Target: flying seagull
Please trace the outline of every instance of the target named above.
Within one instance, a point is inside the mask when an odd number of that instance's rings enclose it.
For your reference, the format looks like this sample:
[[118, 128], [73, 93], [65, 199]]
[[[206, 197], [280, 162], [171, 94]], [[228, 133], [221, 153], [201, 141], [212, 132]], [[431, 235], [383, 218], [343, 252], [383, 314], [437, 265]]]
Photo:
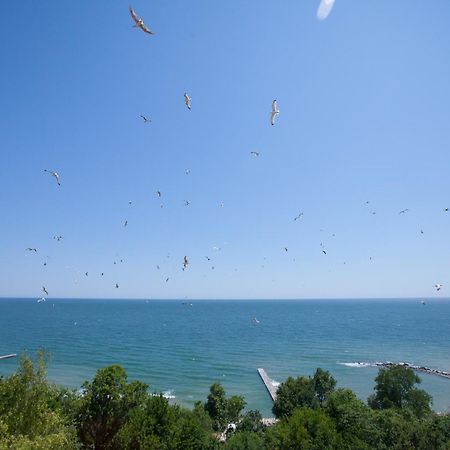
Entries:
[[288, 252], [288, 248], [286, 247], [284, 247], [285, 252]]
[[183, 272], [186, 269], [189, 264], [189, 262], [187, 256], [184, 256], [183, 263]]
[[257, 157], [260, 156], [260, 152], [255, 151], [251, 151], [250, 154]]
[[185, 91], [184, 96], [184, 98], [186, 106], [190, 111], [191, 109], [191, 99], [187, 93]]
[[160, 198], [161, 198], [161, 194], [162, 196], [161, 191], [157, 190], [159, 191], [156, 191], [156, 195]]
[[189, 200], [185, 200], [184, 202], [185, 206], [189, 206], [190, 205], [190, 201]]
[[299, 213], [299, 215], [294, 218], [294, 221], [296, 221], [302, 217], [303, 215], [303, 213]]
[[186, 175], [189, 175], [190, 173], [190, 169], [186, 169], [185, 172]]
[[126, 219], [123, 225], [125, 228], [128, 224], [128, 221]]
[[117, 282], [115, 285], [115, 288], [119, 288], [119, 284]]
[[334, 5], [335, 1], [336, 0], [321, 0], [321, 2], [318, 8], [317, 12], [317, 16], [318, 20], [323, 20], [327, 18], [331, 11]]
[[408, 212], [409, 210], [410, 209], [406, 209], [402, 210], [398, 213], [400, 214], [404, 214]]
[[31, 252], [32, 251], [37, 252], [37, 249], [35, 248], [26, 248], [26, 250]]
[[39, 303], [44, 302], [47, 300], [43, 297], [42, 297], [36, 301]]
[[444, 209], [444, 212], [449, 212], [450, 208], [449, 209], [448, 207]]
[[139, 28], [143, 31], [149, 34], [153, 35], [155, 33], [149, 29], [144, 23], [142, 19], [138, 17], [132, 7], [130, 5], [129, 9], [131, 16], [135, 23], [134, 27], [138, 27]]
[[436, 291], [440, 291], [443, 285], [441, 284], [438, 284], [434, 285], [434, 286], [436, 290]]
[[143, 119], [144, 123], [150, 123], [151, 121], [152, 120], [147, 117], [143, 115], [141, 115], [139, 116]]
[[63, 236], [59, 235], [55, 236], [52, 238], [58, 241], [58, 242], [62, 240], [63, 238]]
[[61, 185], [60, 181], [60, 177], [58, 173], [50, 170], [44, 169], [44, 172], [46, 172], [53, 176], [55, 178], [58, 185], [59, 186]]
[[42, 286], [42, 289], [44, 293], [48, 296], [49, 294], [45, 286]]
[[277, 101], [275, 98], [272, 103], [271, 120], [271, 125], [273, 126], [275, 123], [275, 119], [277, 115], [279, 115], [280, 112], [279, 111], [277, 108]]

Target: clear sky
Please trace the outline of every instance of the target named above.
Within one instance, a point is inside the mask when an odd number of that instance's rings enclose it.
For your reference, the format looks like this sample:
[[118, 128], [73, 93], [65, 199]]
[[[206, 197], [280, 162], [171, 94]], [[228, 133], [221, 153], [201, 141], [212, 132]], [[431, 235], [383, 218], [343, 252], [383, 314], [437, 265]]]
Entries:
[[[126, 1], [48, 1], [22, 0], [4, 3], [0, 20], [0, 145], [1, 151], [0, 296], [41, 296], [43, 284], [51, 297], [166, 298], [291, 298], [447, 296], [450, 291], [450, 215], [443, 210], [450, 205], [450, 1], [337, 0], [329, 17], [320, 23], [315, 16], [319, 0], [250, 1], [172, 0], [133, 1], [133, 8], [156, 33], [153, 37], [133, 27]], [[270, 125], [271, 101], [276, 98], [280, 112], [275, 127]], [[57, 170], [61, 177], [61, 187], [43, 169]], [[192, 111], [185, 109], [183, 92], [192, 96]], [[181, 271], [185, 254], [191, 262], [186, 271]], [[153, 122], [145, 125], [139, 115], [149, 116]], [[445, 285], [439, 294], [432, 286], [437, 283]], [[37, 253], [24, 250], [35, 246]]]

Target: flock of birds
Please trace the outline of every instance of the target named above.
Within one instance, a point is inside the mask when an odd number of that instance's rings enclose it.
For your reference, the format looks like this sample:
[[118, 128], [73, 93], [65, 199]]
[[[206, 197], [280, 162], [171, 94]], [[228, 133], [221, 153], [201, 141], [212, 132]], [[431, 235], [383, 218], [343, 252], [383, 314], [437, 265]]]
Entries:
[[[323, 20], [327, 18], [334, 6], [335, 0], [321, 0], [317, 12], [317, 16], [318, 20]], [[135, 27], [150, 35], [156, 34], [145, 24], [143, 19], [141, 19], [130, 5], [129, 11]], [[272, 102], [270, 114], [270, 123], [273, 127], [280, 113], [276, 98]], [[61, 186], [61, 178], [58, 172], [44, 168], [44, 172], [53, 177], [58, 186]], [[183, 95], [186, 108], [190, 111], [192, 107], [192, 100], [188, 93], [186, 91]], [[187, 270], [190, 263], [188, 257], [185, 255], [182, 262], [182, 271]], [[140, 117], [146, 125], [151, 123], [151, 118], [141, 114]], [[294, 221], [302, 220], [304, 214], [302, 211], [293, 218]], [[437, 282], [433, 287], [437, 292], [441, 291], [443, 285]], [[260, 157], [260, 152], [251, 150], [250, 155], [256, 158]], [[38, 249], [34, 247], [28, 247], [25, 251], [37, 253]], [[327, 251], [321, 241], [320, 247], [322, 253], [327, 256]], [[58, 242], [63, 239], [63, 235], [56, 235], [52, 238]], [[45, 296], [49, 296], [49, 292], [45, 286], [42, 286], [42, 291]], [[407, 214], [410, 210], [407, 208], [399, 211], [399, 215]], [[155, 194], [159, 200], [162, 196], [162, 192], [158, 189]], [[46, 297], [40, 297], [37, 301], [40, 303], [45, 301]], [[184, 199], [184, 205], [189, 207], [190, 201]], [[255, 316], [252, 320], [254, 324], [258, 324], [259, 322]], [[128, 227], [128, 220], [123, 221], [123, 227]], [[213, 247], [213, 250], [221, 251], [221, 247]], [[185, 169], [186, 176], [190, 173], [190, 169]], [[114, 283], [115, 288], [119, 289], [119, 283]], [[444, 212], [449, 212], [450, 208], [444, 208]], [[165, 277], [165, 283], [169, 281], [170, 277]], [[207, 261], [212, 261], [210, 257], [206, 256]], [[289, 251], [288, 247], [284, 247], [285, 252]], [[375, 215], [377, 211], [372, 211], [371, 214]], [[85, 274], [86, 278], [89, 274], [86, 270]], [[366, 201], [366, 205], [369, 205], [370, 201]], [[128, 201], [130, 206], [133, 201]], [[220, 207], [225, 206], [221, 202]], [[121, 258], [119, 262], [124, 262]], [[155, 266], [159, 270], [160, 266]], [[101, 276], [105, 275], [102, 271]], [[160, 207], [163, 208], [162, 202]], [[419, 230], [423, 234], [423, 230]], [[421, 304], [425, 304], [424, 300]]]

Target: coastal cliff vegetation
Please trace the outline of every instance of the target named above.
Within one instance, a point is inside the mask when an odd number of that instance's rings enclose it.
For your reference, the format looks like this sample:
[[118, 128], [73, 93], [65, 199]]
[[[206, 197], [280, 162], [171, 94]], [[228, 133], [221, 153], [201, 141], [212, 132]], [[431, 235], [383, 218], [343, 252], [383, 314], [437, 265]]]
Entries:
[[46, 371], [48, 356], [40, 351], [35, 362], [27, 356], [22, 356], [17, 372], [8, 377], [0, 378], [0, 450], [81, 449], [114, 450], [126, 449], [191, 450], [211, 449], [242, 450], [246, 449], [365, 450], [373, 449], [388, 450], [416, 449], [421, 450], [450, 449], [450, 415], [432, 412], [432, 397], [419, 387], [420, 379], [411, 368], [396, 366], [380, 369], [375, 380], [374, 392], [365, 403], [349, 389], [336, 388], [336, 381], [330, 373], [319, 368], [312, 376], [290, 377], [279, 387], [273, 409], [276, 420], [272, 426], [266, 426], [259, 411], [245, 410], [246, 405], [244, 396], [227, 397], [224, 389], [218, 382], [211, 385], [209, 394], [204, 402], [198, 401], [192, 410], [171, 403], [160, 394], [151, 394], [147, 384], [137, 381], [129, 381], [125, 370], [117, 365], [99, 369], [92, 381], [84, 382], [81, 393], [54, 385], [47, 380]]

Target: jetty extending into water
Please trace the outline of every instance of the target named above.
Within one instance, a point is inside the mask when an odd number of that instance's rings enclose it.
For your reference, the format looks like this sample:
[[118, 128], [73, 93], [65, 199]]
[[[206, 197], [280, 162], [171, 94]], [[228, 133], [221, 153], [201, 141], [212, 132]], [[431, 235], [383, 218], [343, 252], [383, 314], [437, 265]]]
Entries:
[[408, 363], [404, 362], [395, 362], [388, 361], [384, 362], [365, 362], [345, 363], [343, 364], [352, 367], [374, 367], [389, 368], [395, 366], [401, 366], [409, 368], [417, 372], [438, 376], [443, 378], [450, 379], [450, 372], [445, 371], [431, 368], [425, 366], [421, 366]]
[[269, 378], [267, 374], [263, 368], [258, 368], [257, 370], [272, 399], [275, 403], [275, 401], [277, 397], [276, 390], [277, 392], [277, 387], [274, 386], [271, 379]]
[[7, 359], [12, 358], [17, 356], [17, 354], [10, 354], [8, 355], [0, 356], [0, 360], [5, 359]]

